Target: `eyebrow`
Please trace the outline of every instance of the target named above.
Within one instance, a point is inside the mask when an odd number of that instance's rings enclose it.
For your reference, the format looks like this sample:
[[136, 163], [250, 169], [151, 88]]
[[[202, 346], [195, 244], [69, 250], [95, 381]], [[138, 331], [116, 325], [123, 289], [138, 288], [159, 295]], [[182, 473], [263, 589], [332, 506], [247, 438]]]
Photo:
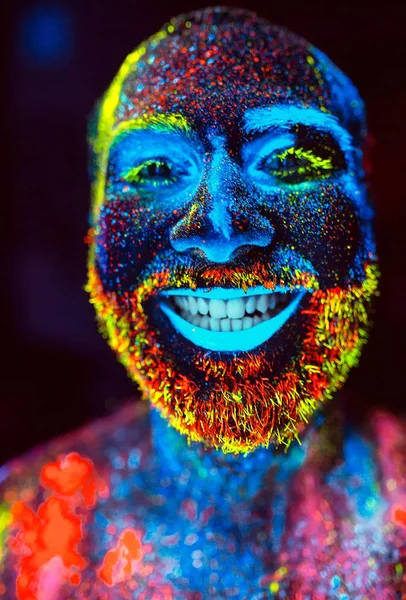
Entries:
[[148, 130], [160, 133], [180, 133], [184, 135], [190, 135], [191, 131], [191, 127], [185, 117], [178, 113], [156, 113], [149, 115], [145, 114], [137, 118], [121, 122], [113, 129], [111, 143], [115, 144], [126, 134], [132, 131], [143, 131]]
[[299, 124], [306, 126], [313, 127], [331, 134], [339, 141], [344, 150], [352, 146], [351, 134], [339, 124], [338, 118], [331, 114], [322, 112], [316, 109], [286, 105], [276, 106], [247, 109], [244, 116], [244, 132], [250, 134], [263, 133], [267, 131], [280, 132], [290, 131], [293, 126]]

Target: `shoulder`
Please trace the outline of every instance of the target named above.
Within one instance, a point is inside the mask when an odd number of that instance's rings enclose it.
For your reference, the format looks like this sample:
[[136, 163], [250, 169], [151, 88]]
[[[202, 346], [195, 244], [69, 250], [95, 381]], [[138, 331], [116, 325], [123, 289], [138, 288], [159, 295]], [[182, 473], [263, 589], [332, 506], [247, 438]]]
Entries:
[[[347, 463], [351, 462], [356, 465], [357, 473], [362, 475], [358, 482], [358, 489], [369, 489], [365, 502], [373, 516], [379, 514], [382, 520], [380, 530], [386, 540], [387, 544], [397, 556], [397, 560], [406, 568], [406, 561], [403, 565], [406, 554], [406, 415], [397, 415], [382, 409], [375, 409], [369, 413], [365, 420], [359, 437], [360, 443], [351, 446], [347, 454]], [[402, 584], [402, 591], [406, 594], [406, 578]]]
[[[15, 590], [16, 598], [41, 598], [39, 588], [45, 586], [49, 589], [56, 572], [72, 582], [77, 584], [86, 562], [81, 550], [86, 524], [98, 503], [109, 496], [111, 473], [117, 464], [133, 459], [136, 453], [138, 463], [149, 453], [149, 421], [147, 404], [142, 402], [129, 404], [113, 415], [93, 422], [70, 434], [63, 436], [32, 450], [0, 468], [0, 596]], [[51, 566], [52, 575], [51, 580], [45, 576]]]
[[50, 488], [59, 493], [70, 491], [97, 470], [102, 471], [113, 461], [115, 455], [129, 453], [132, 448], [146, 446], [149, 441], [149, 416], [148, 405], [143, 402], [134, 403], [125, 406], [115, 414], [96, 420], [68, 434], [61, 436], [33, 449], [21, 456], [0, 467], [0, 501], [7, 504], [13, 503], [17, 499], [29, 501], [38, 496], [40, 488]]
[[[377, 460], [381, 465], [383, 476], [388, 466], [406, 464], [406, 414], [396, 415], [388, 411], [374, 409], [368, 416], [365, 427], [374, 446]], [[406, 476], [406, 468], [400, 469], [405, 471]]]

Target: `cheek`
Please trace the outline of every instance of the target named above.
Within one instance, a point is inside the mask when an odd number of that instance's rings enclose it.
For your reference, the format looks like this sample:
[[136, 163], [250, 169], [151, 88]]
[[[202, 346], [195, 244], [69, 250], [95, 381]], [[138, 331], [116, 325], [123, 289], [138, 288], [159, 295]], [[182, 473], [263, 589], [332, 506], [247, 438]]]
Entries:
[[111, 200], [101, 208], [98, 227], [98, 233], [95, 239], [96, 245], [96, 260], [101, 279], [107, 290], [114, 291], [120, 290], [126, 291], [136, 283], [136, 279], [142, 269], [156, 258], [157, 253], [168, 247], [169, 239], [168, 231], [170, 225], [165, 214], [144, 203], [132, 200], [119, 199]]
[[342, 284], [347, 278], [360, 246], [360, 233], [359, 220], [356, 214], [353, 204], [349, 198], [342, 195], [337, 189], [333, 188], [306, 194], [302, 194], [298, 197], [290, 198], [284, 202], [283, 209], [279, 212], [280, 223], [286, 243], [297, 251], [305, 258], [309, 260], [317, 270], [324, 285], [332, 286]]

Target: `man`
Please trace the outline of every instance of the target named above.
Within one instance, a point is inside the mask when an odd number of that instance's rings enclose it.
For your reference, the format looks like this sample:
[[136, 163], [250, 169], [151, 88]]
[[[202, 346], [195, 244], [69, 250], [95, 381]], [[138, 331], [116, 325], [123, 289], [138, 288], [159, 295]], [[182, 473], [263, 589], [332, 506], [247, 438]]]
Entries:
[[88, 289], [102, 332], [151, 406], [137, 405], [49, 445], [3, 468], [3, 581], [0, 594], [22, 600], [79, 598], [124, 599], [385, 599], [403, 598], [406, 591], [403, 569], [406, 520], [404, 426], [386, 413], [369, 415], [362, 430], [351, 429], [331, 399], [357, 361], [367, 335], [378, 276], [370, 203], [363, 160], [366, 135], [363, 104], [353, 84], [319, 51], [301, 39], [245, 10], [216, 8], [177, 17], [129, 55], [95, 112], [90, 133], [93, 177]]

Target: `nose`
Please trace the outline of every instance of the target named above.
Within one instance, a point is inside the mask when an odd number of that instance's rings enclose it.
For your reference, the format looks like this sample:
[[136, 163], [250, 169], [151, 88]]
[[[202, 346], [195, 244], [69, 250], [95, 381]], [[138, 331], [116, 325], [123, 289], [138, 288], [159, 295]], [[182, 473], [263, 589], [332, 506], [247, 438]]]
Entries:
[[274, 236], [274, 229], [270, 221], [260, 213], [258, 200], [253, 192], [244, 180], [243, 174], [237, 165], [233, 163], [232, 159], [222, 153], [222, 156], [214, 156], [205, 177], [192, 201], [189, 205], [187, 211], [178, 222], [174, 224], [170, 232], [170, 243], [177, 252], [202, 252], [209, 261], [217, 263], [225, 263], [232, 259], [238, 249], [255, 246], [260, 247], [266, 247], [271, 243]]

